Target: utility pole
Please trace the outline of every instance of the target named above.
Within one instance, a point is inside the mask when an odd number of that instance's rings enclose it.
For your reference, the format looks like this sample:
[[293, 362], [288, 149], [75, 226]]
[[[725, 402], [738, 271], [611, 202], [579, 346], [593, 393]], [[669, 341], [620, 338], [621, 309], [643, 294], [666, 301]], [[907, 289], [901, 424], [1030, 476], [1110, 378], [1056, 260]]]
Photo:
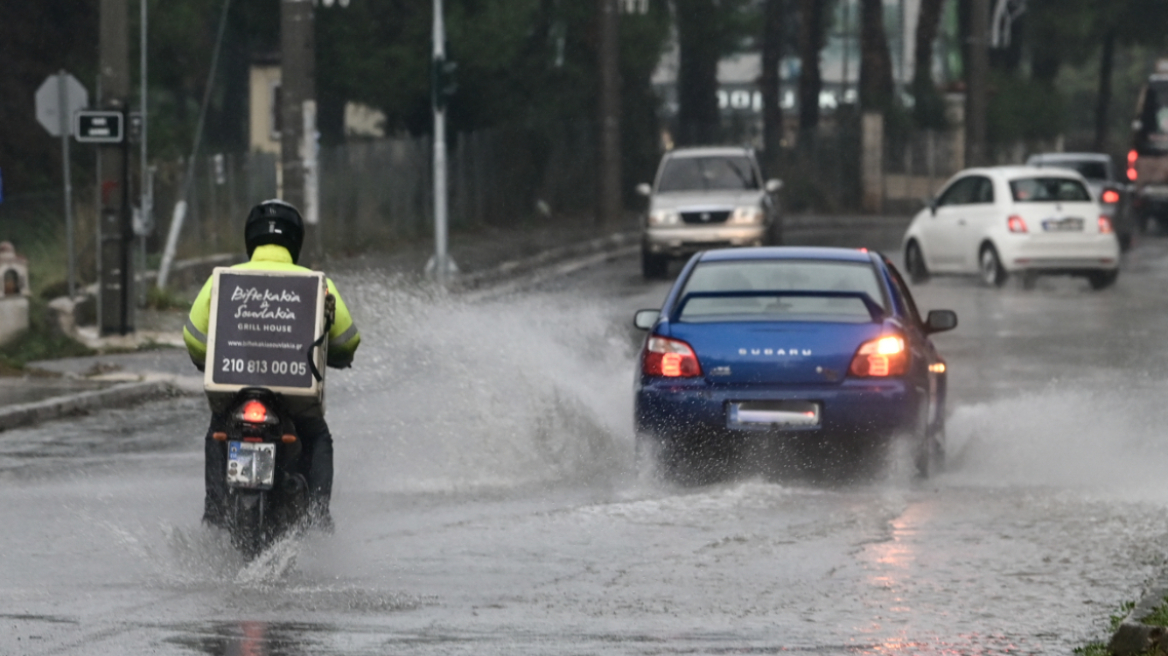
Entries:
[[[99, 307], [100, 331], [102, 335], [118, 334], [125, 335], [134, 331], [132, 309], [134, 276], [132, 271], [131, 246], [133, 235], [129, 187], [129, 169], [130, 161], [129, 140], [123, 137], [121, 143], [99, 145], [100, 195], [100, 243], [101, 277], [99, 287]], [[128, 34], [128, 0], [101, 0], [100, 9], [99, 87], [101, 95], [97, 103], [104, 109], [123, 112], [122, 126], [128, 125], [130, 84]]]
[[982, 166], [987, 164], [987, 111], [989, 26], [989, 0], [971, 0], [971, 24], [969, 48], [970, 58], [967, 69], [966, 130], [967, 147], [966, 152], [966, 166]]
[[282, 120], [281, 141], [282, 198], [303, 211], [306, 199], [305, 188], [305, 170], [302, 150], [306, 135], [305, 112], [305, 102], [315, 102], [314, 29], [313, 6], [311, 0], [281, 0], [281, 116]]
[[619, 8], [616, 0], [597, 0], [599, 28], [599, 60], [600, 86], [598, 111], [599, 115], [601, 153], [600, 153], [598, 225], [611, 225], [619, 221], [622, 211], [620, 142], [621, 138], [620, 113], [619, 36]]
[[445, 107], [447, 97], [452, 90], [448, 77], [453, 67], [446, 62], [444, 16], [442, 0], [433, 0], [432, 59], [432, 101], [434, 128], [433, 149], [433, 178], [435, 253], [426, 266], [427, 272], [432, 274], [439, 285], [444, 287], [452, 274], [457, 273], [457, 267], [448, 254], [448, 208]]

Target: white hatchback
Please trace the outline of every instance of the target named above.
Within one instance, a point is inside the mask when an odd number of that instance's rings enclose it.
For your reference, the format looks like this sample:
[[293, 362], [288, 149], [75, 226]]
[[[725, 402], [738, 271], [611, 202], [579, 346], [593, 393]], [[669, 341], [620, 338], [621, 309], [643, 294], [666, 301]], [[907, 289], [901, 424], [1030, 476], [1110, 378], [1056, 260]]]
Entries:
[[923, 280], [932, 274], [978, 274], [988, 285], [1001, 286], [1011, 274], [1020, 274], [1026, 287], [1041, 273], [1085, 276], [1095, 290], [1113, 285], [1118, 275], [1120, 247], [1111, 223], [1091, 194], [1083, 177], [1072, 170], [1012, 166], [968, 169], [956, 174], [930, 203], [914, 217], [903, 239], [906, 268], [914, 280]]

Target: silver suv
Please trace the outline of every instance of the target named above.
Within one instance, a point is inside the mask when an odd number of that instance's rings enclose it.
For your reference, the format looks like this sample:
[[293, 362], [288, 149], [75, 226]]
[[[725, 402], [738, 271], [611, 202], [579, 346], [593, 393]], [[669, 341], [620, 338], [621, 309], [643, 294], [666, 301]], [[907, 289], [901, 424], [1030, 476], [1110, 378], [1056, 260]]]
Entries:
[[678, 148], [665, 154], [659, 166], [654, 185], [639, 184], [637, 192], [649, 197], [649, 206], [643, 222], [642, 253], [642, 272], [647, 279], [665, 276], [670, 259], [687, 257], [700, 250], [725, 247], [772, 245], [781, 244], [781, 221], [773, 194], [783, 186], [780, 180], [763, 181], [752, 149], [739, 147]]

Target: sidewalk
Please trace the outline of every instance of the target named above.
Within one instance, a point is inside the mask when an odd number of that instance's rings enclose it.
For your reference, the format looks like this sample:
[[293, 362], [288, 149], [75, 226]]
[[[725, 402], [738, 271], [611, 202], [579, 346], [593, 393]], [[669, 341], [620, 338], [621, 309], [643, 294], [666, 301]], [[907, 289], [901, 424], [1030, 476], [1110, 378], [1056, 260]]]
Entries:
[[[72, 414], [174, 394], [201, 394], [203, 376], [193, 368], [184, 348], [166, 348], [182, 344], [183, 311], [138, 311], [138, 334], [98, 339], [95, 331], [82, 328], [84, 340], [93, 348], [116, 351], [92, 356], [30, 362], [25, 377], [0, 378], [0, 431]], [[635, 251], [639, 237], [634, 223], [604, 230], [583, 222], [524, 226], [513, 229], [487, 228], [452, 234], [448, 252], [460, 271], [449, 287], [453, 293], [464, 293], [499, 283], [541, 268], [574, 262], [584, 264]], [[432, 241], [411, 244], [392, 252], [363, 254], [327, 262], [327, 270], [340, 274], [372, 269], [401, 274], [406, 281], [424, 281], [424, 268], [432, 253]], [[210, 265], [206, 273], [191, 279], [205, 278], [210, 272]]]

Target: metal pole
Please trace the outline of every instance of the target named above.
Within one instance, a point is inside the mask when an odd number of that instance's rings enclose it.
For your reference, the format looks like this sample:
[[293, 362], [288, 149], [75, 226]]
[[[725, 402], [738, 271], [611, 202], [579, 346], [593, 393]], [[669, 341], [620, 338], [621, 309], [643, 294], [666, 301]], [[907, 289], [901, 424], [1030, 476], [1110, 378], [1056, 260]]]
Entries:
[[[440, 103], [434, 102], [434, 136], [433, 151], [435, 246], [434, 262], [436, 279], [441, 286], [445, 286], [447, 281], [447, 208], [445, 110]], [[442, 0], [434, 0], [433, 35], [433, 59], [436, 65], [445, 60], [445, 34], [443, 16]]]
[[[139, 237], [139, 246], [141, 270], [146, 272], [146, 228], [152, 225], [151, 217], [153, 208], [152, 179], [148, 169], [148, 81], [147, 52], [148, 0], [139, 0], [140, 6], [140, 121], [140, 198], [139, 207], [141, 222], [143, 229]], [[140, 302], [144, 304], [145, 281], [139, 285]]]
[[67, 267], [67, 288], [70, 299], [75, 297], [75, 257], [71, 175], [69, 138], [72, 130], [71, 117], [67, 116], [69, 107], [67, 77], [67, 73], [62, 68], [57, 75], [59, 105], [58, 110], [62, 152], [63, 172], [65, 199], [64, 197], [66, 228]]

